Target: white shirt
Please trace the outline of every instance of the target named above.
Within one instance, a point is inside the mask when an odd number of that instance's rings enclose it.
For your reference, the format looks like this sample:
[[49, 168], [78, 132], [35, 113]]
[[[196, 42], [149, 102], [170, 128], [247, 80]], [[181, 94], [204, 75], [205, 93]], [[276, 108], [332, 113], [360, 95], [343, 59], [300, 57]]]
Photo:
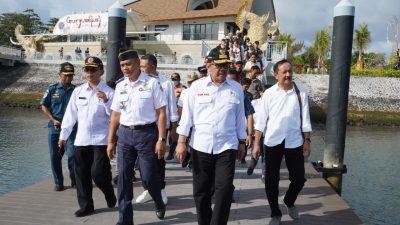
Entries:
[[[252, 99], [251, 103], [254, 109], [255, 113], [253, 115], [253, 123], [254, 127], [256, 126], [256, 122], [258, 118], [259, 119], [262, 109], [262, 99], [260, 98], [257, 99], [253, 100]], [[265, 133], [266, 129], [263, 130], [263, 136]]]
[[[303, 142], [302, 134], [300, 128], [300, 108], [298, 98], [294, 88], [286, 92], [279, 87], [278, 83], [266, 90], [262, 98], [262, 105], [260, 115], [257, 119], [255, 125], [255, 129], [262, 132], [266, 128], [264, 144], [271, 147], [281, 144], [285, 138], [285, 148], [295, 148], [301, 146]], [[308, 95], [302, 87], [298, 86], [302, 102], [303, 117], [302, 130], [304, 132], [310, 132], [312, 131], [310, 119], [308, 99]]]
[[246, 72], [251, 70], [251, 67], [257, 65], [261, 70], [261, 66], [259, 62], [257, 61], [256, 63], [250, 62], [252, 61], [247, 61], [243, 69], [243, 71], [244, 71]]
[[166, 110], [166, 129], [170, 129], [170, 123], [172, 122], [176, 122], [179, 120], [179, 116], [177, 110], [176, 98], [175, 96], [174, 85], [171, 80], [163, 76], [156, 74], [158, 75], [149, 75], [149, 76], [158, 80], [161, 85], [162, 89], [167, 101]]
[[158, 117], [156, 110], [166, 105], [166, 100], [158, 81], [142, 73], [135, 82], [130, 82], [128, 77], [124, 79], [124, 80], [117, 84], [114, 99], [111, 106], [111, 109], [116, 112], [120, 112], [120, 124], [127, 126], [143, 125], [153, 123], [157, 121]]
[[183, 107], [183, 103], [187, 97], [189, 92], [189, 88], [185, 89], [183, 89], [177, 103], [178, 107]]
[[196, 81], [192, 84], [189, 90], [188, 96], [184, 100], [182, 114], [177, 133], [181, 135], [188, 136], [191, 127], [192, 130], [190, 142], [190, 146], [196, 150], [206, 153], [213, 154], [218, 154], [229, 149], [237, 149], [239, 139], [246, 139], [246, 126], [244, 110], [244, 99], [242, 87], [237, 82], [227, 78], [225, 82], [219, 87], [212, 82], [209, 76]]
[[[101, 81], [95, 89], [90, 88], [89, 84], [87, 83], [81, 85], [74, 90], [69, 101], [62, 123], [60, 137], [61, 140], [67, 140], [73, 129], [74, 125], [78, 122], [78, 127], [74, 145], [77, 146], [102, 145], [107, 145], [107, 140], [110, 116], [111, 112], [110, 107], [113, 100], [114, 90]], [[105, 104], [102, 99], [98, 98], [96, 94], [99, 90], [106, 94], [108, 100]]]

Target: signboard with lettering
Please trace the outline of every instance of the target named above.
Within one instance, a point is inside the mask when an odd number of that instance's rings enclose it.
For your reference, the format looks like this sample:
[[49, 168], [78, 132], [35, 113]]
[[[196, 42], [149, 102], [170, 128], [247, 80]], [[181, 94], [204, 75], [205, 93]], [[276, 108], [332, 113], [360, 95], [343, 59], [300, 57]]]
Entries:
[[54, 27], [53, 34], [62, 35], [90, 34], [107, 34], [108, 28], [108, 13], [90, 13], [74, 14], [65, 16], [60, 19]]

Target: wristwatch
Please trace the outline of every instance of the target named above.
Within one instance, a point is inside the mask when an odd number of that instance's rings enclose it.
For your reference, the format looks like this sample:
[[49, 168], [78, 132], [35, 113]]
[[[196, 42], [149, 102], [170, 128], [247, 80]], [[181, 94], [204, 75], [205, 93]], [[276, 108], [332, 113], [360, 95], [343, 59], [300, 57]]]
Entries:
[[162, 141], [162, 142], [166, 143], [166, 138], [164, 137], [162, 137], [158, 139], [158, 141]]
[[305, 141], [307, 141], [311, 143], [311, 138], [305, 138]]

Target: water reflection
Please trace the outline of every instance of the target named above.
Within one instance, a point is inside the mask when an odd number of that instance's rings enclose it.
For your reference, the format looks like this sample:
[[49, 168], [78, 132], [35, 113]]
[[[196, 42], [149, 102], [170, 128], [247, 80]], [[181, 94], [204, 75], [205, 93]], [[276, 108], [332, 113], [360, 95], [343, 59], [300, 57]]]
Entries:
[[[396, 128], [362, 127], [349, 127], [347, 130], [346, 147], [344, 160], [348, 167], [348, 173], [344, 175], [342, 196], [362, 219], [365, 224], [381, 225], [396, 225], [400, 223], [400, 215], [395, 213], [400, 201], [400, 170], [398, 166], [400, 155], [400, 129]], [[50, 163], [47, 142], [47, 120], [39, 110], [0, 108], [0, 195], [7, 193], [32, 184], [51, 176]], [[312, 154], [310, 160], [315, 161], [323, 159], [323, 153], [325, 133], [325, 126], [315, 125], [312, 137]]]
[[37, 182], [50, 176], [51, 174], [47, 141], [47, 130], [45, 127], [47, 123], [47, 119], [37, 110], [0, 108], [0, 195], [10, 192]]
[[[394, 212], [396, 207], [400, 204], [400, 170], [398, 166], [398, 162], [400, 157], [400, 132], [398, 128], [382, 127], [347, 127], [344, 161], [348, 168], [348, 173], [344, 175], [342, 191], [342, 196], [361, 218], [367, 224], [389, 224], [396, 225], [400, 223], [400, 215]], [[323, 126], [317, 126], [313, 133], [313, 142], [312, 144], [313, 152], [310, 160], [323, 160], [323, 154], [325, 131]]]

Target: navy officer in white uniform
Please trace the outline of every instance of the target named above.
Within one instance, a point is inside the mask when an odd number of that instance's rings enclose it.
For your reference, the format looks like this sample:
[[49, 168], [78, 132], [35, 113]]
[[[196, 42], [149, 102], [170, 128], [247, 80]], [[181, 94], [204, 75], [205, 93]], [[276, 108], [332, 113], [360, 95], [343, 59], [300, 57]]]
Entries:
[[108, 146], [107, 150], [109, 158], [113, 158], [115, 150], [117, 148], [117, 165], [119, 173], [118, 180], [118, 196], [119, 220], [117, 224], [124, 225], [133, 225], [133, 211], [132, 206], [133, 192], [132, 179], [135, 161], [138, 157], [141, 170], [142, 180], [148, 188], [148, 190], [155, 203], [155, 208], [156, 216], [160, 219], [164, 218], [166, 208], [161, 196], [161, 184], [158, 172], [157, 158], [159, 159], [163, 158], [165, 153], [166, 131], [166, 99], [159, 82], [155, 79], [140, 72], [140, 61], [136, 51], [124, 49], [121, 49], [119, 55], [120, 67], [125, 77], [123, 81], [119, 82], [116, 87], [114, 100], [111, 107], [112, 111], [108, 140]]
[[[228, 55], [223, 51], [219, 51], [214, 49], [209, 52], [207, 68], [210, 75], [197, 81], [192, 84], [187, 97], [183, 103], [183, 109], [181, 118], [177, 132], [179, 135], [176, 156], [181, 163], [184, 160], [186, 152], [186, 140], [192, 127], [189, 146], [191, 146], [193, 179], [193, 193], [196, 206], [198, 223], [200, 225], [226, 225], [228, 221], [234, 188], [233, 182], [235, 167], [236, 152], [239, 144], [239, 140], [243, 141], [247, 138], [244, 107], [244, 97], [242, 88], [239, 83], [227, 77], [227, 72], [230, 61]], [[214, 198], [214, 210], [212, 210], [211, 198], [212, 200], [213, 184], [215, 187]]]
[[107, 156], [107, 141], [108, 129], [111, 112], [110, 108], [114, 93], [115, 92], [100, 79], [104, 72], [103, 62], [98, 57], [88, 57], [85, 61], [84, 70], [84, 74], [88, 82], [76, 88], [72, 94], [62, 121], [59, 145], [65, 147], [66, 141], [69, 137], [76, 123], [78, 124], [76, 138], [74, 144], [74, 156], [77, 196], [80, 209], [75, 212], [75, 216], [79, 217], [86, 216], [94, 212], [94, 208], [92, 196], [92, 178], [97, 186], [104, 194], [109, 208], [114, 207], [116, 203], [116, 199], [111, 181], [111, 168], [109, 160]]

